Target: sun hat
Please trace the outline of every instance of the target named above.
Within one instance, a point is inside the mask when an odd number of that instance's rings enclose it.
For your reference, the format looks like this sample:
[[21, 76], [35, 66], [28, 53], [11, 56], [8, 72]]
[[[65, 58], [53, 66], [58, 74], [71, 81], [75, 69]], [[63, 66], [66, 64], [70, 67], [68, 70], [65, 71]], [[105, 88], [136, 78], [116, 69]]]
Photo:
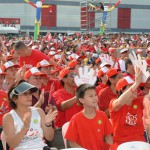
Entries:
[[12, 100], [13, 95], [20, 95], [24, 93], [29, 90], [30, 90], [31, 93], [33, 93], [37, 92], [38, 88], [32, 85], [25, 81], [22, 82], [15, 87], [11, 92], [9, 95], [9, 96]]

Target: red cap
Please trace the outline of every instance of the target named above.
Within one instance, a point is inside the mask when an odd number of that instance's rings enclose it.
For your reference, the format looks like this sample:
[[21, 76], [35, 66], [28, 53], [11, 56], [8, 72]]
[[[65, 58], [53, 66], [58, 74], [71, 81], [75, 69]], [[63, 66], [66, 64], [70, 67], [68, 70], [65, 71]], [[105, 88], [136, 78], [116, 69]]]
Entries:
[[74, 68], [77, 64], [78, 63], [77, 60], [73, 60], [69, 62], [68, 65], [69, 68]]
[[117, 91], [119, 91], [124, 87], [128, 85], [130, 85], [134, 83], [134, 82], [129, 76], [125, 76], [127, 77], [124, 77], [118, 81], [116, 87]]
[[95, 61], [95, 63], [97, 63], [101, 62], [101, 59], [99, 58], [98, 57]]
[[61, 79], [69, 73], [71, 71], [67, 68], [64, 68], [64, 69], [60, 71], [59, 76]]
[[36, 76], [45, 76], [46, 78], [47, 75], [43, 73], [42, 73], [35, 67], [32, 68], [25, 72], [24, 79], [28, 79], [29, 77], [33, 75]]
[[118, 74], [118, 70], [114, 68], [110, 68], [107, 72], [108, 73], [106, 73], [108, 78], [110, 78], [115, 75]]
[[103, 75], [108, 71], [108, 68], [106, 67], [104, 67], [98, 71], [98, 78], [99, 78]]
[[49, 66], [54, 66], [52, 65], [48, 62], [48, 61], [44, 59], [45, 60], [43, 60], [38, 63], [37, 63], [36, 67], [39, 68], [41, 68]]
[[109, 52], [110, 54], [116, 51], [116, 48], [109, 48]]
[[19, 68], [19, 65], [17, 64], [12, 63], [14, 62], [9, 61], [7, 62], [3, 65], [3, 71], [5, 72], [8, 68], [13, 67]]

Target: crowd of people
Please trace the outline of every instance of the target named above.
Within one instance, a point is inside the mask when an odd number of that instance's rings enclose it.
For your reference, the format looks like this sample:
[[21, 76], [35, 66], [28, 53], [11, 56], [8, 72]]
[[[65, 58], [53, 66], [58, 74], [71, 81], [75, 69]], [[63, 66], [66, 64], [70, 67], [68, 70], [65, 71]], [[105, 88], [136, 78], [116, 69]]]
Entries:
[[[145, 33], [139, 34], [132, 34], [118, 33], [99, 35], [93, 35], [91, 32], [87, 33], [81, 33], [77, 32], [68, 34], [49, 33], [44, 36], [39, 36], [38, 40], [34, 42], [32, 36], [10, 37], [2, 35], [0, 37], [0, 120], [1, 138], [0, 149], [9, 150], [37, 150], [50, 149], [50, 147], [55, 147], [59, 149], [70, 147], [84, 148], [90, 150], [117, 150], [118, 146], [125, 142], [140, 141], [149, 143], [150, 133], [150, 98], [149, 94], [150, 86], [150, 35]], [[64, 135], [62, 129], [67, 123], [68, 125]], [[93, 74], [88, 71], [93, 70]], [[65, 143], [66, 139], [67, 145]]]

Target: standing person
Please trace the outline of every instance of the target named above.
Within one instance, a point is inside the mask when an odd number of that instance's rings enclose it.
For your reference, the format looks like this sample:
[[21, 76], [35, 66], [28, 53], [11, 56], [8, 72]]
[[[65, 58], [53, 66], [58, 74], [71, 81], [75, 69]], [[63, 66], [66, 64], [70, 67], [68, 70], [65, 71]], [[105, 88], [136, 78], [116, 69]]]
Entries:
[[89, 150], [104, 150], [104, 139], [105, 139], [107, 143], [111, 144], [113, 143], [111, 133], [112, 135], [113, 131], [112, 126], [105, 113], [99, 110], [96, 110], [97, 106], [98, 97], [97, 96], [96, 91], [94, 86], [87, 84], [82, 84], [77, 88], [76, 93], [77, 98], [82, 105], [83, 105], [84, 109], [80, 112], [74, 115], [71, 120], [66, 134], [65, 137], [69, 142], [70, 146], [75, 148], [76, 147], [80, 147], [85, 148]]
[[20, 67], [24, 66], [25, 65], [27, 70], [28, 69], [29, 69], [36, 66], [36, 64], [44, 59], [45, 59], [51, 63], [52, 65], [53, 63], [50, 59], [50, 58], [40, 51], [38, 50], [34, 50], [36, 49], [32, 50], [32, 49], [27, 47], [23, 42], [20, 41], [18, 42], [14, 45], [15, 55], [16, 53], [19, 57]]
[[137, 97], [137, 89], [142, 80], [142, 73], [140, 69], [138, 68], [136, 68], [135, 72], [135, 82], [128, 76], [123, 78], [119, 80], [116, 86], [117, 92], [118, 90], [118, 98], [114, 99], [110, 102], [110, 117], [114, 130], [113, 139], [114, 137], [114, 143], [111, 150], [117, 150], [117, 147], [121, 144], [125, 142], [136, 141], [145, 141], [144, 135], [143, 116], [143, 97]]
[[52, 139], [54, 135], [54, 131], [52, 127], [52, 122], [55, 118], [57, 115], [57, 110], [53, 111], [54, 112], [50, 111], [49, 112], [45, 117], [45, 114], [42, 109], [38, 108], [31, 107], [32, 101], [32, 93], [36, 92], [38, 89], [34, 86], [30, 84], [23, 80], [21, 80], [17, 85], [17, 83], [12, 86], [8, 92], [8, 95], [9, 103], [13, 109], [8, 113], [4, 115], [3, 120], [3, 130], [5, 135], [6, 141], [10, 147], [14, 149], [15, 150], [43, 150], [43, 149], [46, 145], [43, 140], [43, 136], [48, 140], [52, 140]]

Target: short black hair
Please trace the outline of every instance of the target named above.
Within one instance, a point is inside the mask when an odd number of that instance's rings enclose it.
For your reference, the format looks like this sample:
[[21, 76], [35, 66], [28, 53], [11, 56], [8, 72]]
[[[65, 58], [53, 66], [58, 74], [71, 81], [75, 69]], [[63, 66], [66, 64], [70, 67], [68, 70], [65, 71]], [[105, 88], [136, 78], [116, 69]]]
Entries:
[[129, 63], [131, 65], [132, 65], [132, 61], [128, 58], [129, 59], [126, 59], [125, 63], [125, 67], [126, 71], [127, 71]]
[[96, 90], [95, 89], [95, 86], [88, 84], [83, 84], [79, 86], [76, 91], [76, 96], [79, 101], [79, 98], [83, 98], [85, 94], [86, 91], [92, 89]]
[[19, 50], [23, 48], [26, 48], [26, 46], [23, 42], [19, 41], [20, 42], [15, 43], [14, 48], [14, 50]]

